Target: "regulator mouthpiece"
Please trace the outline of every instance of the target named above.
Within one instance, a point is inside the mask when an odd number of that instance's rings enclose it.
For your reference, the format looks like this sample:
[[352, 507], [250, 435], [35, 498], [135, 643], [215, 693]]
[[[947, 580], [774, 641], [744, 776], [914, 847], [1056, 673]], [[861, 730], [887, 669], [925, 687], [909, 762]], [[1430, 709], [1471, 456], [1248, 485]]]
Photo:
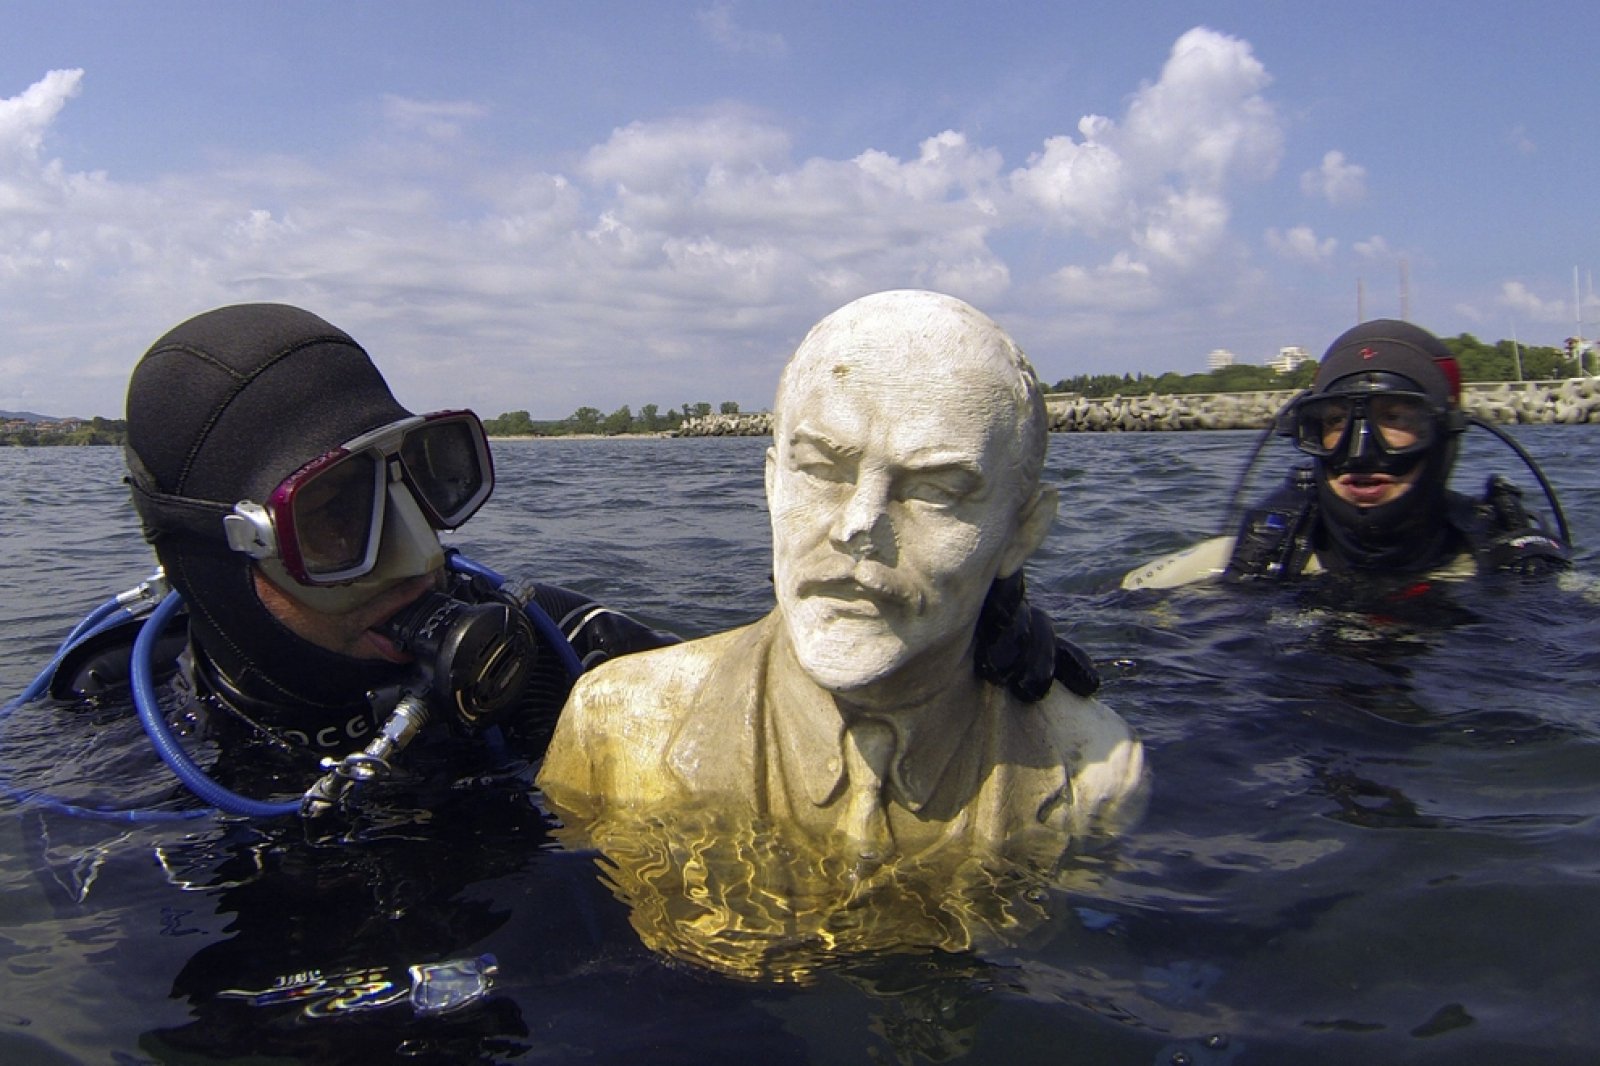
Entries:
[[384, 627], [383, 632], [414, 659], [426, 702], [436, 712], [451, 715], [471, 730], [492, 724], [501, 716], [513, 710], [521, 698], [538, 659], [538, 642], [532, 624], [520, 610], [504, 602], [466, 603], [440, 591], [430, 591], [402, 610]]

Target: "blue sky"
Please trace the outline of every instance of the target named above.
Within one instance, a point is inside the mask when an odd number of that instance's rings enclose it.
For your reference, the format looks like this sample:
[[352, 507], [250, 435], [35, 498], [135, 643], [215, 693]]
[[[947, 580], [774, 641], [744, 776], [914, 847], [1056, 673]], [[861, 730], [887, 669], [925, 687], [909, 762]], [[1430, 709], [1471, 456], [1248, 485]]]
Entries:
[[1410, 318], [1436, 332], [1555, 345], [1577, 332], [1600, 333], [1591, 276], [1600, 265], [1600, 6], [1592, 3], [1188, 3], [509, 3], [86, 3], [0, 3], [0, 409], [120, 417], [127, 374], [140, 353], [171, 325], [212, 306], [258, 300], [298, 303], [349, 331], [368, 348], [406, 406], [565, 416], [577, 408], [733, 400], [750, 410], [769, 406], [780, 367], [811, 323], [852, 298], [885, 288], [933, 288], [965, 298], [1005, 325], [1049, 382], [1078, 373], [1200, 371], [1214, 347], [1263, 363], [1286, 344], [1317, 352], [1356, 319], [1358, 284], [1366, 317], [1400, 316], [1403, 272]]

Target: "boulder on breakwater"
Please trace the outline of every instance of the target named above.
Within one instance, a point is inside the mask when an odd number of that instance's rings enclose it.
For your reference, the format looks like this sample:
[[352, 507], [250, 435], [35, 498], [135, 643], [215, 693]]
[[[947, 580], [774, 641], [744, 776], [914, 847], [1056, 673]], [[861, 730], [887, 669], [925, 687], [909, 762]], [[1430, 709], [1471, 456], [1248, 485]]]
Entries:
[[681, 437], [766, 436], [771, 434], [771, 414], [767, 412], [758, 413], [714, 414], [686, 419], [671, 435]]
[[[1261, 392], [1088, 398], [1072, 394], [1047, 394], [1045, 398], [1052, 432], [1120, 432], [1261, 429], [1270, 425], [1275, 414], [1296, 394], [1291, 390]], [[1463, 386], [1463, 407], [1469, 413], [1496, 424], [1573, 424], [1600, 423], [1600, 377], [1538, 382], [1469, 383]], [[771, 414], [765, 413], [714, 414], [687, 420], [671, 435], [682, 437], [729, 436], [763, 436], [771, 434]]]

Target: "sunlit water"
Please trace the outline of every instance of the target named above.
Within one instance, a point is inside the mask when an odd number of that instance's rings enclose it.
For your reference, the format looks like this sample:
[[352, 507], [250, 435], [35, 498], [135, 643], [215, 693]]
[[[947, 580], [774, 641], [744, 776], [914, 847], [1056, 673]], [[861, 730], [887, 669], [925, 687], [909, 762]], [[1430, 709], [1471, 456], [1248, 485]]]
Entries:
[[[220, 819], [164, 827], [87, 822], [0, 799], [0, 1063], [393, 1062], [1130, 1063], [1587, 1063], [1600, 1060], [1600, 727], [1596, 726], [1600, 641], [1594, 598], [1581, 588], [1471, 582], [1402, 600], [1349, 605], [1291, 589], [1116, 591], [1124, 569], [1213, 533], [1252, 434], [1056, 436], [1047, 474], [1062, 487], [1062, 519], [1029, 570], [1034, 595], [1102, 666], [1103, 696], [1142, 733], [1156, 780], [1150, 811], [1138, 829], [1038, 903], [1049, 915], [1019, 947], [842, 958], [802, 986], [740, 981], [651, 953], [585, 855], [559, 852], [516, 787], [442, 798], [432, 821], [405, 820], [337, 845]], [[500, 489], [454, 543], [496, 569], [577, 588], [689, 637], [754, 620], [771, 606], [759, 439], [504, 442], [495, 446]], [[79, 616], [150, 572], [113, 449], [0, 449], [0, 690], [20, 690]], [[84, 715], [79, 735], [0, 730], [5, 773], [124, 774], [144, 796], [163, 773], [122, 714]], [[1585, 426], [1520, 430], [1563, 496], [1585, 574], [1600, 573], [1600, 432]], [[494, 995], [456, 1014], [423, 1018], [402, 998], [409, 966], [491, 954], [500, 960]], [[1538, 490], [1504, 449], [1475, 432], [1456, 486], [1477, 489], [1491, 465]], [[1260, 468], [1280, 471], [1288, 457], [1273, 444]]]

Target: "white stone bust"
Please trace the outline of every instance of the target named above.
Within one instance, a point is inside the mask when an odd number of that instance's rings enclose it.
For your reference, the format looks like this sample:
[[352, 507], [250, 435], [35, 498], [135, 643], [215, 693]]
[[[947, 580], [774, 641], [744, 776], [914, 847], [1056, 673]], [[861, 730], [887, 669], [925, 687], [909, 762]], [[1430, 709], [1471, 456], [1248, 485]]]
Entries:
[[997, 324], [961, 300], [931, 292], [895, 290], [858, 299], [812, 328], [783, 372], [774, 409], [774, 442], [766, 458], [766, 488], [773, 531], [777, 609], [759, 623], [713, 637], [610, 661], [579, 681], [563, 713], [538, 782], [571, 827], [646, 812], [654, 819], [676, 807], [727, 812], [872, 862], [945, 850], [1059, 855], [1076, 839], [1124, 824], [1141, 806], [1144, 779], [1142, 749], [1126, 724], [1105, 706], [1055, 685], [1041, 701], [1029, 704], [975, 676], [973, 643], [978, 615], [993, 580], [1016, 572], [1045, 538], [1057, 510], [1057, 493], [1040, 482], [1048, 439], [1042, 389], [1021, 351]]

